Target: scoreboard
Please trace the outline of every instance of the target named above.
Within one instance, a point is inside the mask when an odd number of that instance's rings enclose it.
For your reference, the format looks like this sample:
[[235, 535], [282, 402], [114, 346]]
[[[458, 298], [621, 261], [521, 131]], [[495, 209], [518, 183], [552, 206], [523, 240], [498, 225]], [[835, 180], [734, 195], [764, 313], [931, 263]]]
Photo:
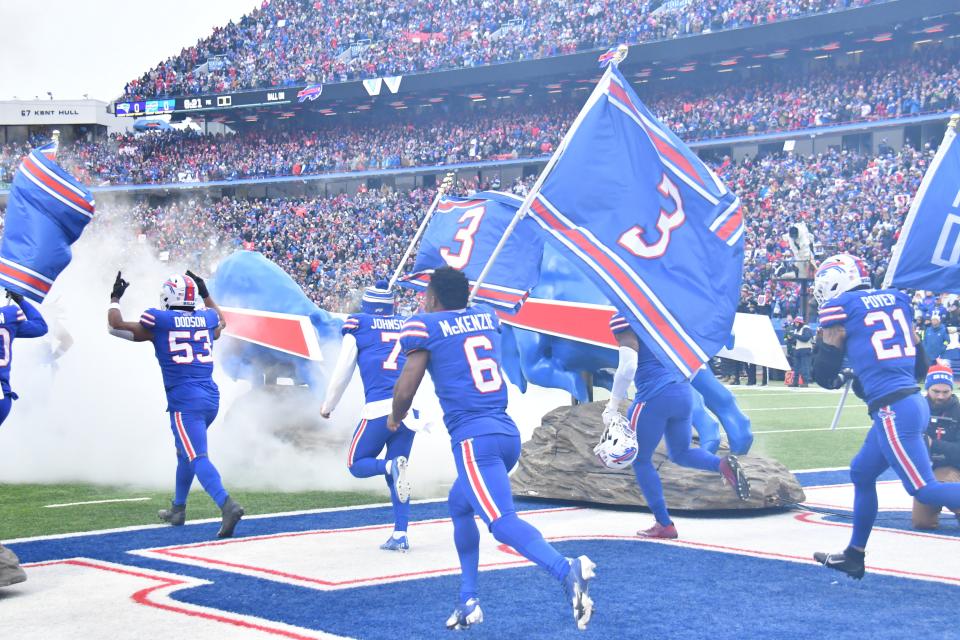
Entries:
[[191, 96], [142, 101], [119, 101], [113, 104], [116, 116], [132, 116], [137, 117], [179, 113], [188, 114], [194, 112], [219, 111], [227, 109], [289, 104], [298, 99], [298, 95], [309, 89], [318, 95], [319, 91], [310, 87], [299, 86], [275, 89]]

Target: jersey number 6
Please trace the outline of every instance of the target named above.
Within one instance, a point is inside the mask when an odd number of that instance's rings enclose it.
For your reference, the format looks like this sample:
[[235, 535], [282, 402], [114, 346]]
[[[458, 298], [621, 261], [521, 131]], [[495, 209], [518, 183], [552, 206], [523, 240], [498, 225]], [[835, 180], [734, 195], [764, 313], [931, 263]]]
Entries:
[[478, 350], [493, 351], [493, 344], [487, 336], [477, 335], [468, 338], [464, 342], [464, 349], [470, 369], [474, 384], [477, 390], [482, 393], [491, 393], [501, 389], [503, 383], [497, 362], [492, 358], [479, 358]]

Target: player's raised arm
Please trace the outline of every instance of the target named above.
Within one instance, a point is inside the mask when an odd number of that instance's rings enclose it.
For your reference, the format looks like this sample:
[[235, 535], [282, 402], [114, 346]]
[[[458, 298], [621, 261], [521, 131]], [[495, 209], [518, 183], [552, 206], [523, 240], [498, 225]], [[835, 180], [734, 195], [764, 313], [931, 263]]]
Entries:
[[111, 302], [108, 311], [108, 320], [109, 332], [114, 336], [135, 342], [150, 341], [154, 334], [138, 322], [131, 322], [123, 320], [119, 302], [130, 283], [123, 279], [120, 271], [118, 271], [111, 293]]
[[17, 337], [30, 338], [40, 337], [48, 333], [48, 326], [41, 314], [30, 302], [23, 298], [21, 294], [13, 292], [8, 292], [9, 297], [19, 306], [23, 314], [23, 318], [20, 323], [17, 333]]
[[387, 425], [389, 430], [396, 431], [411, 407], [414, 397], [421, 383], [429, 361], [429, 352], [425, 350], [417, 350], [407, 354], [406, 361], [403, 369], [394, 387], [392, 409]]
[[226, 319], [219, 307], [210, 295], [204, 279], [200, 277], [188, 270], [185, 274], [196, 282], [197, 292], [207, 307], [213, 310], [217, 313], [219, 325], [214, 329], [214, 340], [218, 339], [223, 331], [226, 327]]
[[321, 416], [327, 419], [338, 404], [353, 375], [359, 353], [356, 337], [351, 333], [344, 333], [340, 352], [332, 375], [326, 391], [321, 411]]

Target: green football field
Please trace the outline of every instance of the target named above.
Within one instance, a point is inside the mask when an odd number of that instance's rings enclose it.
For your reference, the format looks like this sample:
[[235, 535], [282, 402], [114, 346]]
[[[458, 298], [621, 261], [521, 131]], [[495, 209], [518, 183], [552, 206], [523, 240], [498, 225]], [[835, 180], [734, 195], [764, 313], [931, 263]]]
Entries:
[[[839, 393], [810, 389], [787, 389], [778, 383], [765, 387], [732, 387], [742, 410], [751, 418], [755, 440], [752, 452], [775, 458], [793, 470], [846, 466], [862, 441], [870, 422], [865, 405], [851, 394], [844, 410], [837, 430], [830, 432], [829, 426], [839, 399]], [[169, 504], [169, 493], [164, 491], [84, 484], [30, 485], [9, 485], [0, 485], [0, 540], [39, 535], [84, 531], [157, 523], [156, 510]], [[233, 494], [250, 514], [270, 513], [385, 502], [385, 495], [370, 493], [312, 491], [292, 493], [240, 491]], [[190, 502], [189, 519], [218, 518], [219, 512], [209, 500], [197, 499]]]

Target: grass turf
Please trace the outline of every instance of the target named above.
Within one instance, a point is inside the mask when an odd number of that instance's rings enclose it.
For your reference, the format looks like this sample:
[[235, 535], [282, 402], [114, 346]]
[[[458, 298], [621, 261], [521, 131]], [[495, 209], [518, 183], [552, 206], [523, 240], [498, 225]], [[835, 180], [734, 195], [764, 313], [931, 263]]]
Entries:
[[[752, 453], [774, 457], [792, 470], [846, 466], [861, 444], [870, 421], [863, 403], [851, 394], [848, 398], [837, 431], [827, 431], [840, 395], [835, 392], [790, 389], [776, 383], [764, 388], [739, 386], [731, 387], [742, 410], [751, 418], [755, 439]], [[156, 511], [169, 503], [169, 492], [84, 484], [30, 485], [0, 485], [0, 540], [22, 537], [94, 530], [157, 523]], [[378, 494], [318, 491], [290, 493], [242, 491], [234, 495], [250, 514], [259, 514], [385, 502], [386, 498]], [[195, 519], [219, 517], [219, 509], [196, 487], [188, 509], [188, 518]], [[46, 509], [44, 505], [131, 498], [150, 498], [143, 501], [83, 505]]]

